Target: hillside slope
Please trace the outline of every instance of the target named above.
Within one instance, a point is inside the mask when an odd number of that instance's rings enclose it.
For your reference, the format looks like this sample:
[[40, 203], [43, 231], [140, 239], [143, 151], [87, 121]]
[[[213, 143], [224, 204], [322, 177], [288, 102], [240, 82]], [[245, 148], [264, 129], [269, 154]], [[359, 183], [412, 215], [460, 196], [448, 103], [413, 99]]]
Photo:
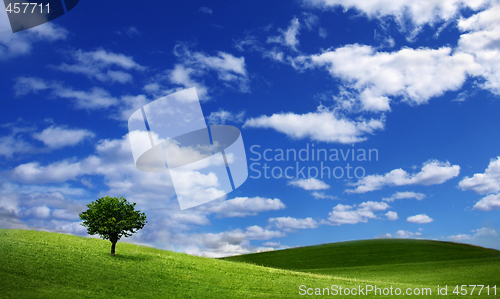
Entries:
[[117, 245], [116, 257], [110, 257], [110, 242], [93, 238], [86, 238], [63, 234], [32, 231], [0, 229], [0, 298], [134, 298], [288, 298], [298, 296], [298, 287], [302, 284], [329, 287], [333, 284], [355, 286], [353, 281], [329, 276], [295, 272], [193, 256], [120, 242]]
[[393, 239], [375, 239], [333, 243], [275, 251], [228, 257], [223, 260], [247, 263], [282, 269], [339, 276], [347, 278], [374, 281], [409, 283], [414, 283], [426, 285], [456, 285], [469, 284], [500, 285], [500, 251], [465, 244], [427, 240]]
[[[383, 288], [433, 288], [432, 297], [437, 297], [435, 290], [438, 281], [462, 279], [465, 272], [480, 281], [467, 280], [466, 284], [496, 281], [500, 272], [498, 252], [479, 248], [470, 248], [464, 251], [456, 249], [455, 244], [444, 245], [442, 252], [436, 251], [441, 261], [421, 262], [413, 263], [397, 251], [374, 247], [387, 247], [391, 244], [372, 244], [371, 255], [375, 253], [382, 259], [383, 252], [387, 252], [393, 259], [397, 257], [405, 263], [393, 264], [386, 262], [375, 265], [366, 265], [370, 251], [364, 251], [365, 246], [348, 246], [342, 243], [324, 245], [315, 248], [300, 248], [276, 252], [235, 257], [224, 260], [198, 257], [120, 242], [118, 243], [116, 257], [111, 257], [109, 251], [111, 242], [92, 238], [86, 238], [62, 234], [31, 231], [0, 229], [0, 298], [194, 298], [304, 298], [299, 293], [300, 285], [319, 290], [330, 289], [332, 285], [353, 288], [370, 284]], [[409, 280], [413, 270], [418, 271], [427, 263], [443, 263], [449, 266], [450, 261], [463, 267], [460, 271], [423, 273], [425, 281]], [[264, 257], [270, 262], [274, 260], [283, 265], [295, 265], [301, 272], [264, 267], [247, 263], [228, 261], [249, 258], [254, 259]], [[333, 259], [326, 260], [327, 255], [323, 247], [338, 247], [347, 257], [343, 259], [337, 255], [337, 265]], [[398, 276], [391, 276], [394, 270], [387, 267], [398, 266], [402, 274]], [[456, 259], [445, 260], [446, 253]], [[342, 296], [350, 299], [359, 296]], [[306, 265], [315, 266], [305, 270]], [[419, 247], [416, 242], [412, 247]], [[323, 257], [325, 262], [319, 263]], [[359, 279], [363, 276], [369, 279]]]

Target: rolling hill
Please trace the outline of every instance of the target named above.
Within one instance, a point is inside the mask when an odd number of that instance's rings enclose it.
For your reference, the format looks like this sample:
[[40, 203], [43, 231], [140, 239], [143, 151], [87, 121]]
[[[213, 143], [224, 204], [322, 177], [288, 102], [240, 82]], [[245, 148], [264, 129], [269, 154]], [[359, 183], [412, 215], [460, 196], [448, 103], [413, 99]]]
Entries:
[[333, 243], [268, 252], [258, 253], [224, 258], [224, 260], [247, 263], [282, 269], [312, 273], [341, 276], [347, 278], [384, 282], [415, 283], [425, 285], [458, 285], [469, 284], [500, 285], [500, 251], [464, 244], [438, 241], [405, 239], [375, 239]]
[[[109, 255], [110, 242], [93, 238], [86, 238], [62, 234], [32, 231], [0, 229], [0, 298], [207, 298], [301, 298], [299, 286], [330, 293], [331, 285], [353, 288], [369, 284], [384, 288], [418, 289], [432, 287], [432, 297], [436, 297], [436, 286], [441, 282], [467, 284], [479, 283], [492, 285], [499, 282], [500, 252], [477, 247], [449, 243], [408, 240], [372, 240], [329, 244], [220, 259], [204, 258], [121, 242], [117, 244], [116, 258]], [[448, 289], [449, 297], [457, 296]], [[483, 291], [483, 298], [489, 298]], [[411, 271], [421, 271], [417, 275]]]

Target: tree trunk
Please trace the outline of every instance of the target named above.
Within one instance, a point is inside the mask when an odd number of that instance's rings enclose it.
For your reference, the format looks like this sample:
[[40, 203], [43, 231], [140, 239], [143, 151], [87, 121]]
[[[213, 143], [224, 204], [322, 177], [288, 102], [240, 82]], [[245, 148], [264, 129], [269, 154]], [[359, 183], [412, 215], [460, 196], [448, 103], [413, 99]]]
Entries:
[[111, 256], [115, 256], [115, 247], [117, 242], [115, 241], [116, 242], [112, 242], [111, 251]]

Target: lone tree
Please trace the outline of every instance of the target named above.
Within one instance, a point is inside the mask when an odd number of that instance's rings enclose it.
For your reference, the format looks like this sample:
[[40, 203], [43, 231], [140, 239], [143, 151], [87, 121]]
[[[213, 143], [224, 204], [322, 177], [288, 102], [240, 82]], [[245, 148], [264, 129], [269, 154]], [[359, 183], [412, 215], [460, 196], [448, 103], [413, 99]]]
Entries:
[[112, 197], [106, 196], [88, 204], [88, 210], [79, 214], [80, 218], [83, 222], [82, 225], [87, 228], [88, 234], [92, 235], [99, 234], [102, 239], [110, 240], [112, 244], [111, 249], [111, 255], [115, 257], [115, 247], [118, 240], [123, 236], [128, 237], [144, 227], [147, 222], [145, 214], [139, 211], [134, 210], [136, 203], [129, 203], [124, 197]]

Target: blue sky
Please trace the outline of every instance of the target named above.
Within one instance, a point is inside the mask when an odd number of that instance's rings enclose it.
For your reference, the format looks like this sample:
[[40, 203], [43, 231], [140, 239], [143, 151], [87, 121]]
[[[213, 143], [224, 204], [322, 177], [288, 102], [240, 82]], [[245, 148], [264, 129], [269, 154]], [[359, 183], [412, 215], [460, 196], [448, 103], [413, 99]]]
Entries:
[[[159, 1], [113, 3], [82, 1], [71, 11], [56, 20], [20, 33], [0, 35], [1, 89], [3, 93], [0, 129], [0, 227], [56, 231], [86, 236], [77, 216], [89, 202], [103, 196], [123, 196], [147, 214], [149, 222], [141, 232], [124, 241], [194, 254], [213, 257], [357, 239], [388, 238], [420, 238], [462, 242], [500, 249], [500, 141], [498, 137], [500, 102], [500, 2], [491, 0], [448, 0], [423, 4], [417, 1], [305, 0], [297, 1], [253, 1], [249, 3], [229, 1], [194, 1], [174, 3]], [[144, 105], [164, 96], [193, 86], [197, 91], [207, 123], [232, 125], [241, 129], [249, 167], [249, 177], [243, 185], [223, 198], [181, 212], [169, 173], [146, 173], [135, 168], [128, 137], [127, 121], [131, 114]], [[307, 177], [256, 178], [265, 165], [278, 172], [289, 167], [321, 168], [321, 164], [332, 169], [358, 168], [358, 178], [337, 172], [336, 177]], [[339, 153], [339, 161], [277, 161], [278, 149], [299, 151], [307, 147]], [[343, 159], [341, 153], [371, 151], [378, 152], [378, 160]], [[266, 149], [271, 162], [257, 159]]]

